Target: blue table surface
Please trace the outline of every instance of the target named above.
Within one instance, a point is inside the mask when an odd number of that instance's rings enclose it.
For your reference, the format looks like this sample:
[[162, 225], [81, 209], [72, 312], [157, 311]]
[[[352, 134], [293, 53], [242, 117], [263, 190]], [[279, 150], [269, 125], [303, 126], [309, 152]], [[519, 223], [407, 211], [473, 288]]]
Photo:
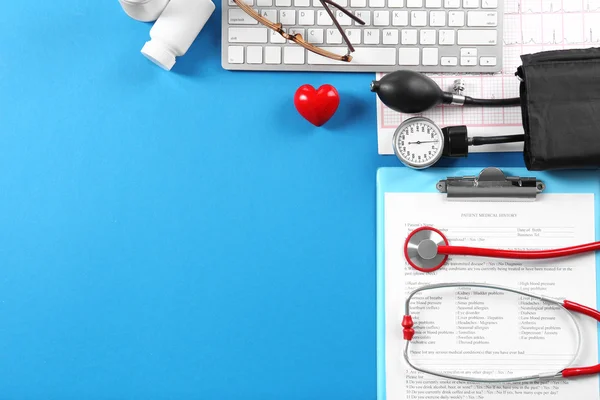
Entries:
[[[368, 90], [374, 74], [229, 72], [220, 67], [220, 5], [186, 56], [180, 58], [172, 72], [165, 72], [146, 60], [139, 52], [147, 38], [150, 25], [127, 18], [116, 0], [4, 1], [0, 21], [0, 201], [0, 399], [375, 399], [376, 391], [375, 173], [378, 167], [399, 165], [394, 157], [377, 155], [375, 96]], [[303, 84], [333, 84], [341, 94], [341, 107], [329, 124], [317, 129], [297, 115], [292, 100], [296, 88]], [[442, 165], [483, 166], [523, 166], [520, 154], [477, 155]]]

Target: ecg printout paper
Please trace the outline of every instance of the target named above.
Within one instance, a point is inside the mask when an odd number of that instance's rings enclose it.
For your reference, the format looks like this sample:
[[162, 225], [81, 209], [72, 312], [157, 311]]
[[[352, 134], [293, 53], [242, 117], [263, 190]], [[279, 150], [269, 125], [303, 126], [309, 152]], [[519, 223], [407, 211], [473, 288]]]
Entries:
[[[577, 379], [557, 379], [541, 382], [494, 384], [473, 384], [443, 379], [420, 373], [409, 367], [403, 357], [404, 343], [401, 323], [404, 315], [404, 302], [408, 293], [422, 285], [446, 282], [476, 282], [511, 287], [556, 298], [566, 298], [592, 307], [596, 307], [596, 262], [594, 254], [555, 260], [512, 260], [457, 256], [451, 256], [445, 266], [434, 273], [428, 274], [413, 270], [405, 260], [402, 248], [405, 239], [412, 230], [425, 225], [443, 230], [450, 244], [494, 248], [548, 249], [590, 242], [595, 240], [594, 194], [541, 194], [535, 202], [453, 202], [436, 193], [386, 193], [384, 198], [385, 284], [385, 370], [386, 400], [470, 399], [483, 400], [571, 400], [576, 399], [599, 400], [598, 375]], [[560, 332], [562, 337], [552, 336], [569, 319], [565, 312], [541, 310], [520, 301], [518, 305], [500, 297], [486, 299], [463, 293], [465, 300], [449, 301], [426, 298], [424, 302], [411, 302], [411, 313], [414, 317], [415, 338], [427, 343], [413, 343], [410, 351], [420, 350], [412, 361], [429, 368], [475, 368], [492, 371], [498, 364], [520, 376], [528, 373], [555, 372], [563, 367], [575, 353], [576, 336], [573, 329]], [[598, 358], [598, 334], [596, 321], [590, 317], [574, 314], [582, 331], [582, 347], [574, 366], [596, 365]], [[464, 354], [450, 359], [448, 354]], [[475, 302], [478, 307], [468, 307]]]
[[[452, 91], [453, 84], [456, 79], [463, 78], [465, 85], [464, 95], [479, 98], [507, 98], [519, 96], [519, 81], [514, 74], [521, 63], [519, 55], [551, 50], [594, 47], [600, 43], [600, 0], [505, 0], [503, 68], [502, 72], [497, 74], [427, 74], [446, 91]], [[443, 127], [451, 125], [468, 125], [469, 135], [479, 135], [484, 136], [523, 133], [520, 107], [499, 108], [463, 107], [444, 105], [422, 114]], [[378, 141], [378, 154], [393, 154], [392, 139], [394, 131], [404, 120], [417, 115], [409, 115], [398, 113], [386, 108], [377, 97]], [[522, 144], [505, 144], [494, 146], [471, 147], [471, 151], [522, 151]], [[385, 74], [377, 73], [375, 79], [379, 79]]]

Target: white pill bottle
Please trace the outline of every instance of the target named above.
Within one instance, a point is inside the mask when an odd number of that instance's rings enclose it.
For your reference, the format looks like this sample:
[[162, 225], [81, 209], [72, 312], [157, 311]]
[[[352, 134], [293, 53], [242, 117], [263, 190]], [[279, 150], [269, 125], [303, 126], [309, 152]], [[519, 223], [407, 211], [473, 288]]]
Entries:
[[150, 32], [151, 40], [147, 42], [141, 50], [142, 54], [165, 70], [170, 70], [176, 62], [176, 57], [184, 55], [192, 44], [216, 8], [214, 4], [211, 0], [171, 0], [155, 23]]

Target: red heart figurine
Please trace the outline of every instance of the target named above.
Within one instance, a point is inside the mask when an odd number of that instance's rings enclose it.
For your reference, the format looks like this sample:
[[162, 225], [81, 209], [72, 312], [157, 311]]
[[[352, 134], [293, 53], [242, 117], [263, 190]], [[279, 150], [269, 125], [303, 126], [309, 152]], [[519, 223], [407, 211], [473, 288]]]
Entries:
[[317, 127], [321, 126], [327, 122], [336, 112], [340, 102], [339, 95], [336, 89], [332, 86], [328, 84], [323, 85], [316, 90], [313, 86], [306, 84], [300, 87], [296, 92], [294, 98], [294, 103], [297, 110], [302, 116]]

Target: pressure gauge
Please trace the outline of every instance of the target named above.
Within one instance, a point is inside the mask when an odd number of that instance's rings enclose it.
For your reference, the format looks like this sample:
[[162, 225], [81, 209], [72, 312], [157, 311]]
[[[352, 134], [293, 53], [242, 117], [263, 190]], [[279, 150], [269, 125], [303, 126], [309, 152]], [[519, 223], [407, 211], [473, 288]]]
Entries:
[[444, 145], [444, 136], [441, 129], [432, 121], [423, 117], [414, 117], [403, 122], [396, 130], [393, 137], [393, 147], [396, 155], [402, 163], [409, 167], [417, 169], [427, 168], [433, 165], [442, 157]]

